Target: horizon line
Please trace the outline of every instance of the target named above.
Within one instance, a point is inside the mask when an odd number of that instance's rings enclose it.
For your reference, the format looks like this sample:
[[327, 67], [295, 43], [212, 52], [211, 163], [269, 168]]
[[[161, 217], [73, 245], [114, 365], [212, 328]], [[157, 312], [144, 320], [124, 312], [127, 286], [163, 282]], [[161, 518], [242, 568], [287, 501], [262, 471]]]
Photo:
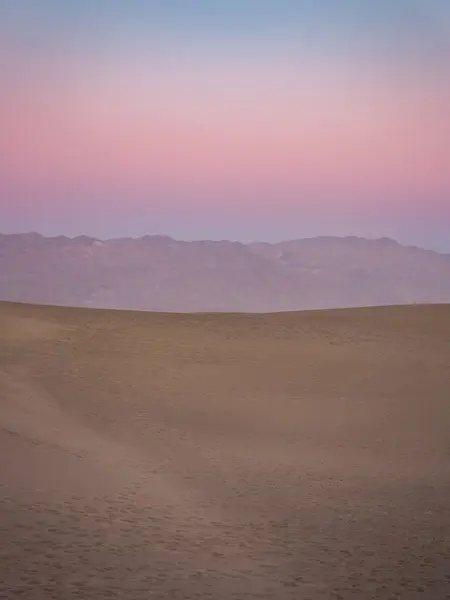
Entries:
[[223, 238], [219, 239], [197, 238], [178, 238], [174, 237], [169, 234], [155, 233], [147, 233], [143, 235], [135, 236], [126, 235], [122, 236], [103, 237], [99, 237], [86, 234], [72, 235], [61, 234], [55, 235], [47, 235], [35, 230], [28, 230], [26, 231], [18, 231], [10, 233], [4, 233], [0, 230], [0, 236], [6, 237], [17, 236], [37, 236], [44, 239], [53, 240], [62, 238], [73, 241], [78, 239], [83, 238], [96, 242], [104, 243], [123, 240], [130, 240], [139, 241], [148, 238], [157, 238], [178, 243], [194, 243], [202, 242], [221, 243], [225, 242], [245, 246], [260, 244], [274, 245], [305, 241], [318, 240], [358, 240], [370, 242], [379, 242], [383, 241], [393, 243], [404, 248], [417, 249], [435, 253], [446, 257], [449, 253], [440, 251], [415, 244], [409, 244], [403, 243], [393, 237], [387, 236], [366, 236], [353, 234], [351, 235], [318, 235], [305, 237], [281, 239], [277, 241], [254, 240], [245, 242], [240, 240]]

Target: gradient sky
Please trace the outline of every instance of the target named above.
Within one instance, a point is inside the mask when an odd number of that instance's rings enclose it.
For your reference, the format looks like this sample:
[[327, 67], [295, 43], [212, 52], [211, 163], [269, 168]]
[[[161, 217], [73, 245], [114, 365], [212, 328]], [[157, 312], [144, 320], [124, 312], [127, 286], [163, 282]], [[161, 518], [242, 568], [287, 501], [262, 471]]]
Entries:
[[270, 241], [318, 235], [392, 236], [400, 241], [450, 252], [450, 1], [443, 0], [0, 0], [0, 232], [36, 230], [49, 235], [85, 233], [100, 237], [165, 233], [182, 239], [217, 238]]

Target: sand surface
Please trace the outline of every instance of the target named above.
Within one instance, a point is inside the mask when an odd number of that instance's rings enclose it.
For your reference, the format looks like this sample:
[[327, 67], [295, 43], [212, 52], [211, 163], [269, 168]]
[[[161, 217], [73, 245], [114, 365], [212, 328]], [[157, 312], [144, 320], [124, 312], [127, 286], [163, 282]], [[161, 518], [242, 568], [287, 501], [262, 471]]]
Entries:
[[450, 599], [450, 306], [397, 307], [265, 315], [174, 315], [50, 308], [0, 303], [0, 598], [53, 599], [243, 599]]

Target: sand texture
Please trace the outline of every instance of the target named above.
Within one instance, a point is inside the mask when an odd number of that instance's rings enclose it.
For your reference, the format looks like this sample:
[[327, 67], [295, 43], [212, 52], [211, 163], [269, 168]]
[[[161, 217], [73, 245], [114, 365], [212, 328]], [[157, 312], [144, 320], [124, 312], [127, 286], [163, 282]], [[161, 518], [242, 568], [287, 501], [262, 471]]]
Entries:
[[0, 304], [0, 598], [90, 600], [108, 598], [210, 600], [450, 599], [450, 306], [412, 306], [258, 315], [220, 314], [187, 315], [121, 312], [5, 304]]

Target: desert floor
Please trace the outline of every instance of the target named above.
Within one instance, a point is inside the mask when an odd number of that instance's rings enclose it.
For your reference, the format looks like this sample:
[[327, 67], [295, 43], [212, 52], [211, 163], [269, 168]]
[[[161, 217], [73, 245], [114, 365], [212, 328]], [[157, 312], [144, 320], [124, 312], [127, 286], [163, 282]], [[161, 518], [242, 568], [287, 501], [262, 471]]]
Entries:
[[48, 600], [116, 598], [131, 600], [158, 598], [227, 600], [232, 599], [450, 599], [450, 306], [414, 306], [258, 315], [179, 315], [28, 306], [0, 303], [0, 597]]

